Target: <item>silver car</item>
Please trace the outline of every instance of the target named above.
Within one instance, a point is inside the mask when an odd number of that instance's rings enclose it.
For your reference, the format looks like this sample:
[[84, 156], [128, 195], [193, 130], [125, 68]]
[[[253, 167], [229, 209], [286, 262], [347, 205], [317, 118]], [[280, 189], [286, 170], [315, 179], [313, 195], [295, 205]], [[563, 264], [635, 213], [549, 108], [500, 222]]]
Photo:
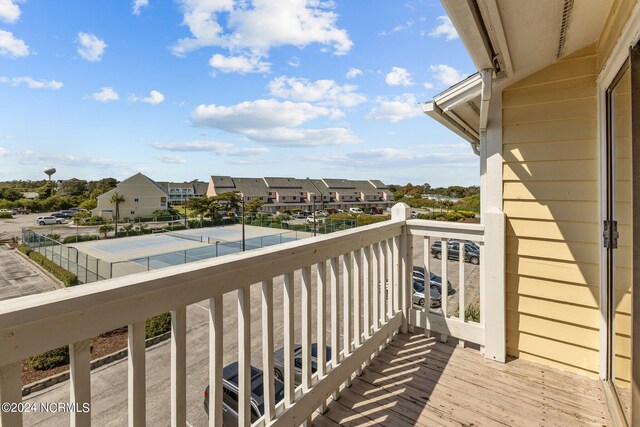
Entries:
[[[295, 384], [298, 385], [302, 383], [302, 346], [299, 344], [294, 344], [294, 358]], [[274, 376], [281, 381], [284, 381], [284, 348], [279, 348], [274, 355]], [[313, 374], [317, 371], [317, 343], [311, 343], [311, 370]], [[325, 349], [325, 362], [331, 361], [331, 349], [328, 345]]]

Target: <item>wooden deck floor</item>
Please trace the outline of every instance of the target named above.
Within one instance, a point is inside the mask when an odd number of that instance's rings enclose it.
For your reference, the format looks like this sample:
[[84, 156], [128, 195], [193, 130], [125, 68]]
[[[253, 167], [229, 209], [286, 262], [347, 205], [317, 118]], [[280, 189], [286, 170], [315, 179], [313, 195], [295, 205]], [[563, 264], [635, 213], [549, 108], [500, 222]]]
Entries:
[[598, 381], [518, 359], [502, 364], [486, 360], [477, 350], [452, 346], [421, 335], [397, 335], [394, 340], [353, 383], [351, 387], [343, 390], [339, 399], [331, 403], [324, 415], [316, 415], [312, 424], [318, 426], [346, 425], [351, 426], [379, 425], [394, 426], [559, 426], [612, 425]]

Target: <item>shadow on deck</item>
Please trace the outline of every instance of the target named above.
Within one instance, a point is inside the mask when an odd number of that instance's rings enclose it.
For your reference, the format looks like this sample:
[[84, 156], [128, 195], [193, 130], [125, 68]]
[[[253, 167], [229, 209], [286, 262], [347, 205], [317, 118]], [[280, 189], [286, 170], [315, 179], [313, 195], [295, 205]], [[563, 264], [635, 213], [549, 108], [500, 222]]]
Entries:
[[354, 379], [351, 387], [342, 391], [339, 400], [331, 402], [324, 415], [316, 414], [312, 425], [321, 426], [349, 425], [354, 426], [377, 425], [400, 426], [457, 426], [506, 425], [510, 426], [555, 425], [561, 426], [612, 425], [602, 391], [598, 381], [519, 359], [502, 364], [485, 359], [477, 350], [440, 343], [434, 338], [427, 338], [422, 335], [397, 335], [387, 348], [378, 355], [359, 377]]

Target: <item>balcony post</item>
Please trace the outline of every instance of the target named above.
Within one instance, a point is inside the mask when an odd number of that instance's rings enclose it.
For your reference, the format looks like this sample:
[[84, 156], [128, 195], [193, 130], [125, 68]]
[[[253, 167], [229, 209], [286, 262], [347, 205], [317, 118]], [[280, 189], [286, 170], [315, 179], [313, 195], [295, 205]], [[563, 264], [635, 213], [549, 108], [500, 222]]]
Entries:
[[[401, 333], [408, 333], [408, 318], [409, 314], [412, 283], [412, 276], [411, 272], [412, 268], [412, 238], [405, 223], [402, 234], [400, 236], [400, 248], [399, 259], [394, 263], [394, 267], [399, 269], [398, 273], [399, 283], [399, 293], [398, 297], [400, 302], [399, 306], [403, 314], [402, 318]], [[406, 222], [410, 217], [410, 207], [406, 204], [401, 202], [394, 205], [391, 210], [391, 214], [392, 220], [401, 220]]]
[[485, 357], [501, 362], [506, 362], [506, 295], [505, 272], [505, 216], [502, 210], [503, 206], [503, 192], [502, 119], [502, 92], [497, 92], [492, 94], [491, 102], [489, 106], [487, 128], [480, 130], [481, 214], [481, 221], [485, 226], [485, 236], [480, 255], [481, 322], [484, 326], [485, 332]]

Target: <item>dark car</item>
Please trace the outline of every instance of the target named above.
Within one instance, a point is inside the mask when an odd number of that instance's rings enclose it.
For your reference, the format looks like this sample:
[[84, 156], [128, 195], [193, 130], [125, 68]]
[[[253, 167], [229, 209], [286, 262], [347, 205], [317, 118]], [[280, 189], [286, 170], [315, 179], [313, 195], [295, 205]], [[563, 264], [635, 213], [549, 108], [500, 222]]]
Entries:
[[[476, 243], [468, 241], [464, 241], [465, 249], [465, 262], [470, 262], [471, 264], [478, 265], [480, 258], [479, 247]], [[459, 257], [459, 249], [460, 241], [448, 241], [448, 258], [456, 261]], [[431, 254], [438, 259], [442, 259], [442, 242], [438, 240], [431, 245]]]
[[[430, 275], [430, 288], [436, 291], [440, 294], [442, 293], [442, 278], [430, 271], [429, 273]], [[421, 266], [413, 266], [413, 276], [414, 282], [418, 281], [419, 282], [424, 283], [425, 269]], [[455, 294], [455, 290], [452, 286], [451, 282], [448, 280], [448, 295]]]
[[73, 218], [74, 214], [72, 212], [66, 211], [59, 211], [51, 214], [51, 216], [58, 218], [68, 219]]
[[[295, 384], [298, 385], [302, 383], [302, 346], [299, 344], [294, 344], [294, 356]], [[274, 376], [278, 379], [282, 381], [284, 380], [284, 348], [279, 348], [274, 355]], [[311, 370], [313, 374], [317, 371], [317, 343], [311, 343]], [[325, 352], [325, 362], [331, 361], [331, 348], [326, 345]]]
[[[223, 389], [222, 394], [223, 426], [238, 426], [238, 363], [235, 362], [223, 368]], [[251, 423], [255, 422], [264, 414], [263, 383], [263, 372], [259, 369], [251, 366], [251, 393], [250, 397], [251, 415]], [[274, 381], [274, 395], [276, 404], [284, 398], [284, 384], [276, 378]], [[205, 411], [209, 414], [209, 386], [207, 386], [204, 392], [204, 403]]]

